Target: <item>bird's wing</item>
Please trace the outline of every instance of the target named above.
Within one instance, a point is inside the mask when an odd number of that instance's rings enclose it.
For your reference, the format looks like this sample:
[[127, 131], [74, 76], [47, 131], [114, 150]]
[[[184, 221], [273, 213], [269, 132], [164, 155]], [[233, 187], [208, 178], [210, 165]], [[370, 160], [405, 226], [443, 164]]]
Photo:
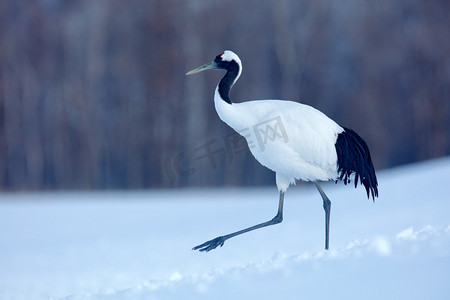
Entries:
[[260, 163], [276, 172], [283, 174], [287, 177], [305, 180], [324, 180], [335, 179], [337, 175], [336, 163], [337, 159], [335, 145], [337, 134], [343, 130], [338, 124], [319, 111], [309, 106], [290, 101], [270, 100], [246, 102], [251, 104], [251, 112], [247, 113], [255, 116], [251, 126], [252, 132], [246, 138], [252, 153]]

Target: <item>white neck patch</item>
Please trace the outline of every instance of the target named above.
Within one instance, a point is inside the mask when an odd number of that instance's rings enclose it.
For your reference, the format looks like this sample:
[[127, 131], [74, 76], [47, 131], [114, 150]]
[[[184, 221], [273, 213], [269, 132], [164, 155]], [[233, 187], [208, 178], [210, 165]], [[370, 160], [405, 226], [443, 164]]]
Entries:
[[221, 56], [222, 60], [230, 62], [234, 60], [238, 65], [239, 66], [239, 70], [238, 74], [235, 79], [233, 83], [234, 84], [240, 76], [242, 72], [242, 64], [240, 59], [237, 54], [230, 50], [225, 50]]

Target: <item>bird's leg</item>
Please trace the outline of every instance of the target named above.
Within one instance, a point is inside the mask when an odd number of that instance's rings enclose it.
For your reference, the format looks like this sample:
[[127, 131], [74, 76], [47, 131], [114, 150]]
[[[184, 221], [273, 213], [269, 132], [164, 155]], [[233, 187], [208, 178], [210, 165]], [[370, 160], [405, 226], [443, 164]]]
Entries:
[[207, 252], [214, 249], [219, 246], [223, 246], [224, 242], [229, 239], [238, 235], [252, 231], [257, 229], [276, 224], [281, 223], [283, 219], [283, 210], [284, 196], [284, 192], [280, 192], [278, 211], [276, 215], [273, 219], [238, 231], [222, 236], [220, 236], [195, 247], [191, 250], [196, 250], [203, 251]]
[[331, 202], [326, 195], [323, 190], [318, 183], [319, 182], [314, 182], [316, 187], [318, 190], [323, 200], [323, 206], [325, 213], [325, 249], [328, 250], [329, 248], [329, 236], [330, 220]]

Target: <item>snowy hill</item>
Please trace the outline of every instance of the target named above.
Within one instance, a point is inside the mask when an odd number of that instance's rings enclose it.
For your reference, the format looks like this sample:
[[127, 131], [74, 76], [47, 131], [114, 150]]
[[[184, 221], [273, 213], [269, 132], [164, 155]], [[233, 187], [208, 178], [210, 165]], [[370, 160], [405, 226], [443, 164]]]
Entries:
[[218, 299], [315, 299], [319, 298], [348, 299], [448, 299], [450, 295], [450, 198], [447, 187], [450, 183], [450, 157], [379, 172], [380, 197], [374, 203], [366, 198], [364, 188], [331, 183], [323, 186], [332, 202], [330, 241], [330, 251], [324, 251], [324, 217], [321, 198], [312, 184], [293, 187], [286, 193], [284, 223], [230, 239], [223, 247], [207, 253], [192, 251], [192, 247], [212, 238], [270, 219], [275, 215], [278, 202], [278, 191], [274, 188], [141, 191], [131, 192], [2, 193], [0, 203], [0, 299]]

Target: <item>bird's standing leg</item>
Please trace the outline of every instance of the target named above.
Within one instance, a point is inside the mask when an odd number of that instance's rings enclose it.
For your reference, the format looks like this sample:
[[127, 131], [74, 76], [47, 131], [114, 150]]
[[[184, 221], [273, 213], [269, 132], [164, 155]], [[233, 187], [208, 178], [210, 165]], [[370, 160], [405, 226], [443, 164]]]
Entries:
[[284, 192], [280, 192], [278, 211], [276, 215], [273, 219], [238, 231], [222, 236], [220, 236], [195, 247], [191, 250], [196, 250], [203, 251], [207, 252], [214, 249], [219, 246], [223, 246], [224, 242], [229, 239], [238, 235], [251, 231], [268, 226], [276, 224], [281, 223], [283, 219], [283, 210], [284, 196]]
[[329, 248], [329, 236], [330, 220], [331, 202], [326, 195], [323, 190], [318, 183], [319, 182], [314, 182], [314, 183], [320, 194], [323, 200], [323, 206], [325, 213], [325, 249], [328, 250]]

